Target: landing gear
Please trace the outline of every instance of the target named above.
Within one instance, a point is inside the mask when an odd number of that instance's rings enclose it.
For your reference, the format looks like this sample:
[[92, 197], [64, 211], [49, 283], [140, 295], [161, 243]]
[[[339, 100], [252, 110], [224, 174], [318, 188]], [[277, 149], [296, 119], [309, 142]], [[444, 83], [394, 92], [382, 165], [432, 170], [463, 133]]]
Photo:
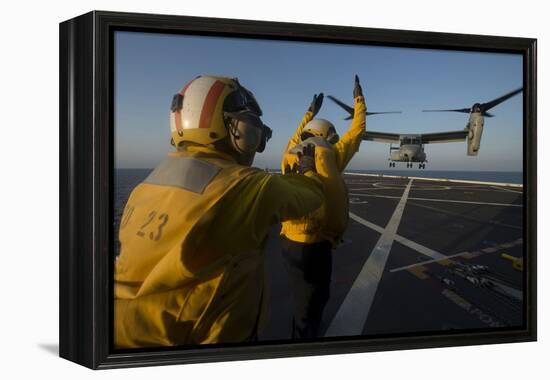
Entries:
[[395, 167], [396, 163], [395, 165], [395, 162], [390, 162], [389, 165], [390, 169], [391, 167]]
[[419, 164], [419, 167], [417, 168], [421, 169], [425, 169], [425, 164], [421, 164], [423, 163]]

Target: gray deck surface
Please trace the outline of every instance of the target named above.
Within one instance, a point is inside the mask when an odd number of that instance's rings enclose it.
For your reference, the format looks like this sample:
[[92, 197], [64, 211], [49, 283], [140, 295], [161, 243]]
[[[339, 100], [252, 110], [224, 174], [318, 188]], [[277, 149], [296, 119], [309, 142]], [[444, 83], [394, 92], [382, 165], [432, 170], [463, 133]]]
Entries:
[[[324, 336], [344, 336], [413, 333], [458, 329], [518, 326], [522, 324], [523, 312], [522, 292], [523, 272], [512, 268], [512, 262], [501, 257], [503, 253], [518, 257], [523, 256], [523, 197], [522, 188], [479, 184], [438, 182], [425, 180], [347, 175], [346, 180], [350, 193], [350, 221], [342, 244], [333, 253], [333, 268], [330, 299], [323, 315], [322, 332]], [[261, 340], [277, 340], [290, 338], [292, 293], [282, 259], [278, 229], [274, 229], [268, 243], [267, 262], [270, 285], [271, 317], [267, 327], [260, 336]]]

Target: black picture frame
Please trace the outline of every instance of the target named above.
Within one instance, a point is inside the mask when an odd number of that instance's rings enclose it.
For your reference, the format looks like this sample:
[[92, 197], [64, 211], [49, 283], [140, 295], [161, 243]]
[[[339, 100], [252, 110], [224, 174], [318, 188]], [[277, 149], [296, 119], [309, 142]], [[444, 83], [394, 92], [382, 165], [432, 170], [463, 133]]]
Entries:
[[[194, 17], [93, 11], [60, 24], [60, 295], [60, 356], [93, 369], [314, 355], [532, 341], [536, 340], [537, 318], [536, 287], [536, 79], [536, 39], [378, 29]], [[525, 191], [524, 195], [525, 289], [525, 325], [519, 329], [484, 332], [444, 333], [429, 335], [374, 338], [326, 339], [321, 342], [264, 344], [235, 346], [217, 346], [114, 352], [111, 344], [113, 215], [112, 209], [113, 173], [113, 33], [118, 30], [300, 41], [307, 41], [473, 51], [518, 53], [523, 55], [524, 102], [523, 106], [524, 176]]]

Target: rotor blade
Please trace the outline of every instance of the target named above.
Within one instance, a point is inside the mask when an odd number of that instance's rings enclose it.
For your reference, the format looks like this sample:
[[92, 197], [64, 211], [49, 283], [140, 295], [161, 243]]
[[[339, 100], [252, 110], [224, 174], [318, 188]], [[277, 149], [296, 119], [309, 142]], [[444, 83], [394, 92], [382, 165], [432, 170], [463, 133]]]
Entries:
[[460, 109], [446, 109], [428, 110], [422, 110], [422, 112], [457, 112], [466, 113], [470, 113], [470, 108], [462, 108]]
[[499, 104], [512, 97], [523, 91], [523, 88], [521, 87], [502, 96], [491, 101], [484, 103], [481, 104], [481, 108], [483, 111], [487, 111]]
[[398, 114], [403, 113], [400, 111], [393, 111], [375, 112], [368, 112], [367, 110], [366, 115], [367, 116], [381, 114]]
[[488, 112], [484, 112], [483, 111], [482, 116], [492, 118], [490, 117], [494, 117], [494, 115]]
[[[354, 114], [354, 108], [348, 105], [336, 98], [331, 95], [327, 96], [338, 105], [348, 112], [351, 115], [344, 120], [349, 120], [353, 118]], [[367, 116], [381, 114], [392, 114], [403, 113], [400, 111], [394, 111], [372, 112], [368, 112], [367, 110], [366, 115]]]
[[330, 99], [338, 105], [349, 113], [352, 118], [354, 114], [354, 109], [343, 102], [336, 98], [331, 95], [328, 95], [329, 100]]

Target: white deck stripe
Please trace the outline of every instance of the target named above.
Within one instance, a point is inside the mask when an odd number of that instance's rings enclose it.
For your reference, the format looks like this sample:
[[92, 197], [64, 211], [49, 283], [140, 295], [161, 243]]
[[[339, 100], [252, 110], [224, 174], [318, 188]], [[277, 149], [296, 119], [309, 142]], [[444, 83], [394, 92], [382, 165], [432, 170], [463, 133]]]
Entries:
[[[395, 237], [395, 241], [405, 246], [429, 257], [436, 260], [441, 260], [447, 258], [447, 256], [427, 247], [410, 240], [400, 235], [396, 234]], [[350, 212], [350, 218], [363, 225], [379, 233], [384, 233], [384, 228], [366, 220], [357, 215]]]
[[[505, 207], [523, 207], [523, 205], [519, 204], [500, 203], [484, 202], [466, 201], [456, 200], [440, 199], [428, 198], [424, 198], [410, 197], [409, 200], [427, 201], [438, 202], [456, 203], [465, 204], [473, 204], [494, 206]], [[398, 196], [391, 196], [370, 194], [350, 193], [350, 195], [357, 196], [372, 197], [392, 199], [398, 199]]]
[[361, 176], [372, 177], [384, 178], [407, 179], [422, 180], [429, 181], [448, 182], [465, 183], [486, 185], [490, 185], [505, 186], [510, 187], [523, 188], [523, 184], [511, 183], [492, 182], [484, 181], [465, 180], [457, 179], [435, 178], [420, 177], [404, 176], [388, 175], [376, 174], [362, 173], [344, 172], [344, 174], [349, 175]]
[[510, 192], [514, 193], [523, 194], [523, 191], [520, 191], [512, 190], [500, 187], [494, 186], [490, 186], [494, 189], [501, 190], [501, 191]]
[[402, 195], [401, 199], [385, 229], [345, 298], [328, 328], [325, 336], [335, 336], [360, 335], [362, 332], [377, 290], [378, 284], [381, 278], [401, 220], [413, 180], [410, 180]]
[[[451, 185], [447, 186], [438, 184], [436, 185], [430, 185], [427, 187], [414, 187], [413, 190], [424, 191], [443, 191], [452, 190], [458, 192], [458, 191], [487, 192], [495, 192], [496, 189], [500, 190], [523, 194], [523, 191], [510, 190], [508, 189], [495, 187], [491, 188], [485, 188], [487, 187], [480, 188], [476, 186], [462, 187], [455, 187]], [[398, 190], [402, 189], [407, 185], [401, 186], [389, 185], [386, 187], [375, 186], [367, 187], [353, 187], [355, 186], [359, 186], [359, 184], [348, 184], [348, 188], [352, 191], [362, 191], [385, 190]]]
[[518, 300], [519, 301], [523, 301], [523, 292], [520, 290], [509, 286], [500, 282], [496, 281], [493, 280], [493, 283], [497, 290], [514, 298]]
[[368, 221], [355, 214], [351, 212], [349, 212], [349, 214], [350, 218], [363, 225], [379, 233], [383, 233], [384, 232], [384, 228]]

